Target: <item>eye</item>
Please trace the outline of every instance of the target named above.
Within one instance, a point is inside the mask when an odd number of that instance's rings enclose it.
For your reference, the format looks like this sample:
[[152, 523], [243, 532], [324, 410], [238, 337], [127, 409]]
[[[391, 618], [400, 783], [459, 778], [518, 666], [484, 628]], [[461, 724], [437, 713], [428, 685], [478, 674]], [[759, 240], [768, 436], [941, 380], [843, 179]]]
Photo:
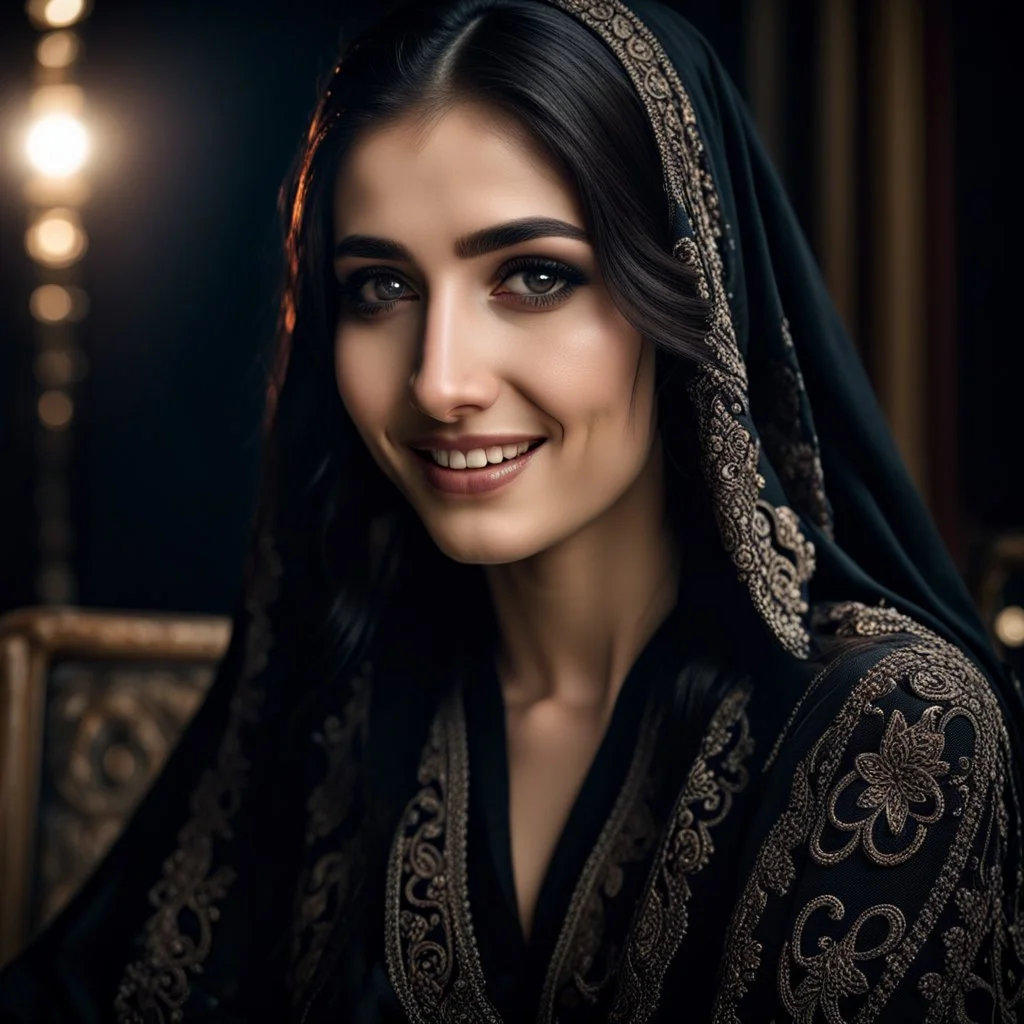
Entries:
[[388, 268], [370, 267], [355, 271], [340, 283], [343, 305], [348, 309], [363, 317], [370, 317], [392, 310], [397, 302], [415, 298], [415, 294], [397, 271]]
[[509, 290], [495, 293], [499, 296], [514, 296], [514, 304], [538, 307], [550, 306], [564, 301], [581, 285], [588, 283], [588, 278], [578, 269], [558, 261], [534, 257], [523, 257], [506, 264], [502, 269], [501, 283]]

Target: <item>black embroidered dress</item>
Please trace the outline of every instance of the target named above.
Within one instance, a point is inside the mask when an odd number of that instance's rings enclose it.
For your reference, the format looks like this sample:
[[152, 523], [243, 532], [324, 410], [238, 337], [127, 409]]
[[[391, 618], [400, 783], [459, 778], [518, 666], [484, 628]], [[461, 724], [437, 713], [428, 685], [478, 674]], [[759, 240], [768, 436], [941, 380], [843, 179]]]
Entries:
[[[287, 575], [273, 521], [262, 521], [231, 646], [212, 692], [123, 838], [69, 908], [0, 978], [0, 1022], [359, 1022], [717, 1022], [1020, 1021], [1024, 1015], [1024, 936], [1020, 793], [1024, 704], [1019, 685], [991, 652], [981, 624], [903, 467], [866, 379], [739, 97], [705, 42], [680, 16], [650, 1], [549, 0], [614, 52], [639, 97], [661, 155], [674, 255], [693, 269], [713, 311], [705, 342], [716, 361], [697, 369], [690, 387], [703, 473], [721, 542], [700, 576], [683, 571], [678, 603], [635, 662], [548, 870], [529, 943], [521, 937], [512, 886], [504, 721], [491, 644], [462, 644], [453, 671], [446, 647], [416, 633], [415, 608], [396, 619], [403, 642], [373, 646], [339, 677], [312, 682], [277, 586]], [[345, 90], [344, 60], [330, 88]]]

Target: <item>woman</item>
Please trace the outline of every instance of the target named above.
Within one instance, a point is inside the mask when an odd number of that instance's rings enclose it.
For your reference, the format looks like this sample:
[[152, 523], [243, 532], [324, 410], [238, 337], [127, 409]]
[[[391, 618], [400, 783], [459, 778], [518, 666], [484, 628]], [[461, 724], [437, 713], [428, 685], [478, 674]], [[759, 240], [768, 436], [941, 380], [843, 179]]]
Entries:
[[288, 202], [288, 279], [270, 401], [267, 481], [243, 608], [215, 688], [155, 788], [106, 862], [62, 916], [2, 978], [4, 1020], [593, 1021], [1017, 1020], [1022, 1012], [1021, 693], [997, 660], [898, 458], [864, 376], [735, 91], [699, 34], [665, 7], [575, 0], [467, 0], [405, 8], [366, 32], [337, 67], [316, 114]]

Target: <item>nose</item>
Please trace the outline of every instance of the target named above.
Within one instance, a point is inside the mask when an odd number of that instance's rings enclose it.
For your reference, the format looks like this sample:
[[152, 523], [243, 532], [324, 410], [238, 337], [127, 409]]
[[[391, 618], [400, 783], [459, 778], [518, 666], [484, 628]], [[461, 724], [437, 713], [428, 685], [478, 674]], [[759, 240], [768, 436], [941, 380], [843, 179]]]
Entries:
[[410, 399], [414, 407], [436, 420], [450, 423], [492, 404], [497, 396], [498, 380], [488, 360], [490, 346], [485, 318], [471, 309], [469, 301], [453, 286], [434, 291], [426, 302], [418, 362], [409, 380]]

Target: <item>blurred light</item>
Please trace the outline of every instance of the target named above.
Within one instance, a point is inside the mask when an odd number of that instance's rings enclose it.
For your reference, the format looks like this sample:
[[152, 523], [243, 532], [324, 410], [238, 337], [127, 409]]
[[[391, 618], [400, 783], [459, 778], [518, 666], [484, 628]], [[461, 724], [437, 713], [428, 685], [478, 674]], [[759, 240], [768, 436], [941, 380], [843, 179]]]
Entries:
[[58, 208], [45, 212], [31, 225], [26, 234], [26, 247], [30, 256], [37, 261], [50, 267], [67, 267], [82, 256], [87, 247], [87, 239], [76, 212], [68, 208]]
[[72, 294], [65, 288], [59, 285], [49, 284], [35, 288], [30, 297], [30, 311], [35, 319], [47, 323], [57, 323], [66, 320], [70, 317], [74, 307]]
[[30, 162], [42, 174], [53, 177], [66, 177], [81, 169], [88, 157], [89, 141], [85, 127], [75, 116], [65, 113], [52, 113], [43, 117], [34, 124], [28, 132], [26, 149]]
[[36, 208], [60, 206], [81, 207], [87, 203], [91, 194], [90, 185], [79, 175], [62, 178], [52, 178], [34, 174], [24, 182], [23, 196], [27, 205]]
[[39, 64], [48, 68], [62, 68], [73, 64], [80, 52], [80, 44], [78, 36], [72, 31], [55, 31], [42, 37], [37, 46], [36, 54]]
[[79, 115], [84, 110], [85, 102], [84, 90], [81, 86], [68, 83], [39, 86], [30, 96], [29, 107], [31, 113], [37, 115], [56, 113]]
[[86, 0], [27, 0], [26, 9], [29, 17], [38, 27], [64, 28], [80, 20], [87, 12]]
[[38, 416], [43, 425], [52, 430], [64, 430], [70, 423], [74, 414], [74, 406], [70, 397], [66, 392], [59, 390], [48, 390], [40, 396], [37, 407]]
[[68, 321], [77, 321], [83, 319], [88, 310], [88, 297], [84, 290], [75, 286], [68, 287], [52, 284], [38, 286], [31, 294], [29, 305], [33, 317], [40, 322], [53, 324]]
[[1011, 605], [1002, 609], [996, 617], [994, 627], [996, 635], [1002, 644], [1009, 648], [1014, 648], [1024, 646], [1024, 608], [1017, 605]]
[[87, 364], [85, 357], [79, 352], [53, 349], [40, 352], [36, 357], [34, 364], [34, 371], [37, 381], [45, 388], [60, 388], [82, 380], [86, 374]]

